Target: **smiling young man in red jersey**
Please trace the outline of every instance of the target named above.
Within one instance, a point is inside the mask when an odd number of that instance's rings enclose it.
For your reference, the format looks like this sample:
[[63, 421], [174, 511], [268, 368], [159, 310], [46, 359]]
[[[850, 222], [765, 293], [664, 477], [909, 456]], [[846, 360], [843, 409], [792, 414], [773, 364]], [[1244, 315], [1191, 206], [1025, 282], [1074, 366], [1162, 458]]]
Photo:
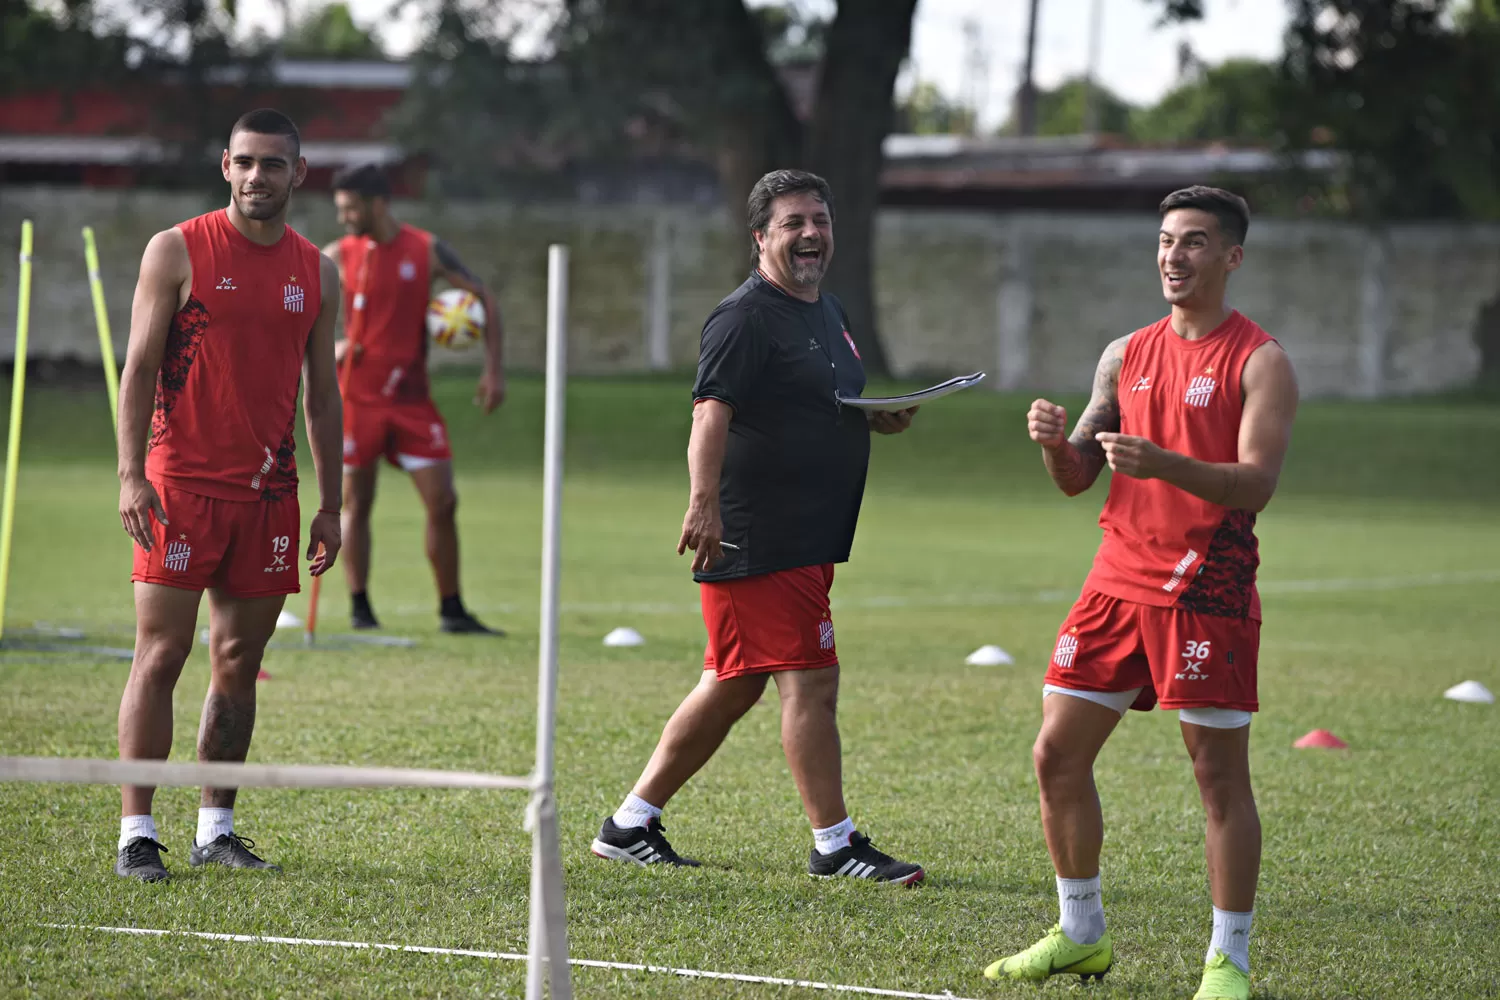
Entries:
[[1062, 974], [1102, 977], [1114, 960], [1102, 904], [1099, 862], [1104, 823], [1091, 769], [1106, 740], [1129, 708], [1179, 709], [1180, 725], [1207, 817], [1206, 850], [1214, 912], [1211, 941], [1197, 1000], [1249, 1000], [1249, 941], [1261, 851], [1261, 831], [1248, 769], [1249, 726], [1258, 705], [1256, 676], [1261, 614], [1255, 581], [1259, 560], [1254, 524], [1276, 489], [1298, 402], [1295, 374], [1284, 351], [1264, 330], [1226, 304], [1227, 278], [1241, 264], [1249, 214], [1244, 200], [1224, 190], [1193, 186], [1162, 201], [1157, 263], [1169, 317], [1109, 344], [1097, 369], [1092, 398], [1069, 438], [1064, 408], [1040, 398], [1031, 405], [1027, 423], [1055, 483], [1070, 497], [1088, 489], [1107, 463], [1114, 473], [1100, 522], [1105, 536], [1080, 598], [1061, 627], [1044, 685], [1043, 724], [1034, 749], [1044, 831], [1057, 877], [1061, 922], [1033, 947], [988, 966], [990, 979], [1039, 980]]
[[[172, 693], [195, 636], [202, 593], [209, 592], [211, 680], [199, 732], [200, 761], [245, 761], [254, 727], [258, 668], [287, 594], [297, 592], [300, 529], [293, 425], [299, 382], [305, 383], [303, 411], [321, 498], [306, 550], [313, 576], [332, 566], [340, 547], [340, 406], [334, 363], [334, 329], [340, 300], [335, 266], [285, 223], [291, 193], [307, 173], [296, 128], [284, 114], [264, 108], [245, 115], [233, 126], [220, 168], [231, 189], [231, 205], [156, 234], [145, 249], [133, 303], [130, 341], [121, 383], [118, 440], [121, 521], [135, 543], [133, 575], [137, 621], [136, 651], [118, 715], [121, 759], [166, 759], [172, 743]], [[204, 788], [190, 863], [279, 870], [256, 856], [232, 828], [236, 789]], [[125, 786], [116, 873], [155, 882], [169, 878], [151, 811], [154, 787]]]
[[505, 634], [480, 623], [465, 607], [460, 596], [459, 555], [452, 459], [445, 423], [431, 397], [427, 368], [426, 315], [434, 283], [439, 280], [477, 295], [486, 309], [485, 360], [474, 400], [487, 415], [504, 401], [505, 383], [501, 352], [502, 331], [496, 299], [444, 240], [395, 219], [390, 210], [391, 183], [381, 167], [369, 164], [344, 169], [332, 182], [339, 220], [348, 234], [323, 249], [339, 267], [345, 283], [345, 336], [337, 345], [344, 405], [345, 532], [345, 576], [351, 596], [351, 623], [357, 629], [379, 628], [368, 594], [371, 542], [370, 517], [381, 458], [409, 473], [426, 509], [426, 548], [438, 591], [440, 630], [458, 634]]

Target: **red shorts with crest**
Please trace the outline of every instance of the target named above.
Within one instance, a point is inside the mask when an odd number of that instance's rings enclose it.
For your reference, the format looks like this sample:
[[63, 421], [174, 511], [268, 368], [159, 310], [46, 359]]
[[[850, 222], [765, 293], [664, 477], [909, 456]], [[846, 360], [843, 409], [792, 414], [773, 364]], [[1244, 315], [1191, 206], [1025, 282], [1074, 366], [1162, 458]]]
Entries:
[[346, 468], [363, 468], [374, 464], [384, 457], [392, 464], [409, 470], [452, 460], [445, 423], [435, 404], [429, 400], [378, 405], [345, 401], [343, 409], [344, 434], [343, 463]]
[[1044, 683], [1068, 689], [1116, 693], [1142, 688], [1132, 708], [1149, 711], [1158, 702], [1164, 709], [1217, 708], [1257, 712], [1257, 671], [1260, 622], [1249, 618], [1231, 618], [1130, 602], [1086, 589], [1061, 627]]
[[835, 566], [824, 564], [755, 575], [737, 579], [700, 584], [701, 604], [708, 635], [704, 670], [714, 670], [719, 680], [760, 673], [823, 668], [838, 665], [829, 598]]
[[219, 500], [154, 483], [168, 520], [166, 526], [151, 517], [152, 549], [148, 553], [135, 544], [132, 580], [190, 590], [215, 589], [234, 597], [245, 598], [291, 594], [299, 592], [300, 524], [299, 505], [295, 495], [254, 501]]

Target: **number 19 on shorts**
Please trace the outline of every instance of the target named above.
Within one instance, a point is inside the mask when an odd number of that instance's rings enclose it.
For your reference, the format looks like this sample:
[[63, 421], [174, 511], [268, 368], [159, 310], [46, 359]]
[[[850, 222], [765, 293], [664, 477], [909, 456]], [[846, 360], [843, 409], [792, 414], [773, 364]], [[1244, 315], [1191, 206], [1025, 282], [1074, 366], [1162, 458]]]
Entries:
[[293, 568], [289, 561], [291, 539], [289, 535], [279, 535], [271, 537], [271, 563], [265, 568], [265, 573], [279, 573], [288, 571]]

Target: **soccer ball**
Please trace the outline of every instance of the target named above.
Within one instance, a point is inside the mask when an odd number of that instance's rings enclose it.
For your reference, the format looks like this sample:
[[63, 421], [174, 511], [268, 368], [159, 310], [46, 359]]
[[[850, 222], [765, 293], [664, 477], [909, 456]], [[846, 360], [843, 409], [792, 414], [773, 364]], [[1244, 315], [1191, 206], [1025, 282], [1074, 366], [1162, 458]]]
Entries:
[[464, 289], [450, 288], [441, 292], [430, 301], [426, 315], [427, 334], [436, 345], [452, 349], [466, 348], [481, 338], [485, 329], [486, 317], [484, 304], [476, 295]]

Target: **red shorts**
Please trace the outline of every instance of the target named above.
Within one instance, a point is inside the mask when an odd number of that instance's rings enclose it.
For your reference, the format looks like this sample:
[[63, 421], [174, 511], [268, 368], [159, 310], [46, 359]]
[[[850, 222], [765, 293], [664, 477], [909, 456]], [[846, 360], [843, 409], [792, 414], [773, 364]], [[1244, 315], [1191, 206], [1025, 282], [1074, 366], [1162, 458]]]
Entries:
[[751, 674], [830, 667], [838, 664], [829, 598], [835, 570], [831, 563], [804, 567], [700, 585], [702, 610], [708, 633], [704, 670], [714, 670], [720, 680]]
[[1044, 683], [1077, 690], [1117, 693], [1142, 688], [1132, 708], [1150, 710], [1158, 701], [1164, 709], [1217, 708], [1257, 712], [1257, 670], [1260, 623], [1250, 618], [1231, 618], [1134, 603], [1086, 589], [1061, 627]]
[[300, 518], [297, 497], [291, 496], [273, 500], [235, 501], [212, 498], [155, 485], [169, 522], [166, 526], [151, 518], [153, 546], [149, 553], [134, 545], [133, 581], [199, 591], [212, 588], [239, 598], [292, 594], [299, 591]]
[[343, 462], [346, 468], [362, 468], [374, 464], [383, 456], [394, 465], [409, 470], [452, 460], [445, 423], [433, 402], [429, 399], [410, 403], [370, 404], [345, 402], [343, 412], [344, 427]]

